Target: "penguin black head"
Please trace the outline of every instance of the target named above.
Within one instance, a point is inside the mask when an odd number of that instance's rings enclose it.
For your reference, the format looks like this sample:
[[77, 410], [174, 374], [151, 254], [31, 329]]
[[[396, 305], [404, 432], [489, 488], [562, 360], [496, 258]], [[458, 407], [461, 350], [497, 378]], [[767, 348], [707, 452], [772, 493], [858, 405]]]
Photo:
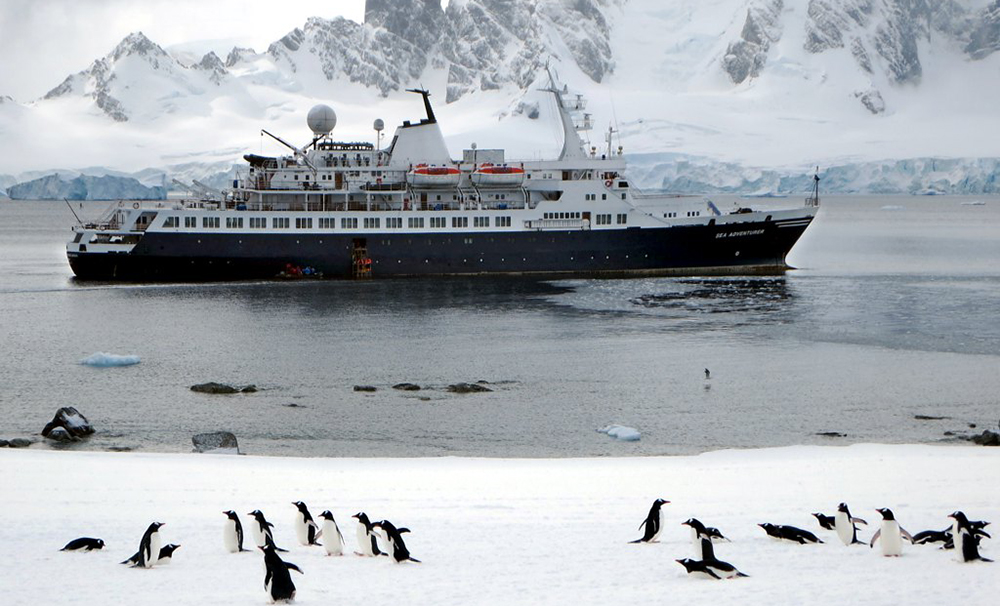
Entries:
[[98, 539], [95, 541], [95, 545], [97, 549], [102, 549], [105, 547], [105, 543], [102, 539]]
[[883, 520], [891, 521], [895, 519], [892, 511], [888, 508], [879, 508], [875, 510], [882, 514]]
[[694, 518], [691, 518], [680, 524], [682, 525], [686, 525], [690, 527], [696, 531], [700, 533], [705, 531], [705, 525], [698, 520]]
[[655, 505], [660, 506], [671, 503], [671, 502], [662, 498], [657, 498], [654, 502]]
[[259, 510], [253, 510], [253, 511], [247, 514], [248, 515], [253, 517], [259, 521], [260, 521], [264, 519], [264, 517], [263, 513]]
[[846, 503], [843, 502], [838, 505], [837, 510], [838, 512], [845, 513], [849, 513], [849, 511], [848, 507]]
[[947, 517], [954, 519], [960, 526], [967, 526], [969, 522], [964, 512], [960, 511], [956, 511], [951, 514]]
[[160, 557], [171, 557], [174, 551], [182, 545], [176, 544], [169, 544], [162, 547], [160, 553]]
[[318, 517], [319, 517], [326, 520], [333, 521], [334, 519], [332, 513], [328, 510], [321, 512]]
[[690, 573], [697, 564], [697, 562], [689, 558], [685, 558], [681, 559], [674, 560], [678, 563], [685, 567], [686, 570]]
[[303, 513], [307, 511], [307, 507], [305, 503], [301, 501], [297, 501], [299, 502], [293, 502], [292, 504], [296, 506], [299, 510], [299, 511]]
[[363, 512], [359, 512], [351, 517], [358, 520], [362, 524], [366, 526], [366, 528], [370, 528], [372, 525], [367, 515]]
[[160, 530], [158, 529], [166, 524], [164, 523], [154, 522], [150, 524], [149, 530], [154, 531], [154, 532]]
[[234, 510], [230, 510], [228, 511], [224, 511], [223, 513], [230, 519], [236, 521], [238, 521], [238, 517]]

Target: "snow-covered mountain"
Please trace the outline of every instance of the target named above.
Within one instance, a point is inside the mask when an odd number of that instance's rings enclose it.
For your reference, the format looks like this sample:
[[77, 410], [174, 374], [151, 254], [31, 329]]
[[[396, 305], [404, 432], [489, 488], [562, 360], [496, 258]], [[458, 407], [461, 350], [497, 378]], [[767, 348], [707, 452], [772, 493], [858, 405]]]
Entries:
[[[1000, 0], [452, 0], [443, 9], [440, 0], [367, 0], [364, 22], [314, 17], [261, 52], [237, 47], [223, 59], [211, 52], [199, 58], [164, 48], [137, 31], [81, 72], [68, 76], [40, 100], [26, 104], [0, 99], [0, 137], [19, 144], [0, 150], [0, 171], [11, 173], [52, 168], [102, 165], [133, 172], [143, 167], [206, 165], [221, 174], [246, 151], [280, 151], [256, 138], [261, 127], [305, 139], [304, 116], [310, 106], [323, 101], [338, 109], [342, 138], [371, 140], [370, 122], [380, 116], [389, 125], [420, 115], [420, 107], [403, 89], [423, 85], [431, 90], [454, 157], [471, 142], [506, 147], [514, 157], [552, 156], [561, 146], [550, 98], [537, 89], [546, 83], [545, 68], [551, 65], [571, 88], [588, 96], [593, 122], [603, 129], [615, 124], [627, 152], [680, 154], [678, 158], [705, 158], [716, 167], [737, 166], [789, 175], [816, 164], [854, 166], [886, 159], [1000, 157], [1000, 141], [983, 133], [1000, 132], [1000, 112], [995, 111], [1000, 79]], [[673, 183], [666, 173], [650, 182]], [[977, 166], [972, 159], [956, 166]]]

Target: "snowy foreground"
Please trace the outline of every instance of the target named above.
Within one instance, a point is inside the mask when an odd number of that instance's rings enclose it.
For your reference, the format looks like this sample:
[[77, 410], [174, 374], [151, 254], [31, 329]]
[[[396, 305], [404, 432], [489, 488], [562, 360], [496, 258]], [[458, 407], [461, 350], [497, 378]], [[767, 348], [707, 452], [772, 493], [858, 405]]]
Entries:
[[[903, 558], [885, 558], [866, 546], [844, 547], [832, 532], [820, 530], [810, 512], [832, 513], [840, 500], [873, 524], [860, 535], [866, 541], [877, 527], [876, 507], [890, 507], [908, 531], [945, 528], [954, 509], [1000, 525], [1000, 450], [976, 447], [859, 445], [850, 447], [800, 447], [711, 453], [695, 457], [514, 460], [490, 459], [310, 459], [161, 454], [81, 453], [3, 449], [0, 453], [0, 542], [4, 553], [0, 584], [4, 604], [266, 604], [260, 552], [229, 554], [222, 548], [223, 509], [245, 513], [259, 507], [274, 524], [277, 544], [291, 550], [285, 559], [299, 565], [306, 575], [294, 575], [299, 604], [962, 604], [993, 604], [1000, 593], [1000, 563], [957, 564], [951, 551], [905, 544]], [[413, 530], [405, 539], [420, 564], [394, 565], [385, 558], [327, 557], [322, 548], [295, 544], [292, 500], [307, 502], [314, 516], [331, 508], [351, 551], [356, 547], [352, 514], [362, 510]], [[679, 524], [692, 515], [721, 529], [733, 542], [717, 545], [717, 555], [752, 576], [745, 579], [718, 581], [689, 578], [675, 559], [691, 556], [688, 529]], [[162, 542], [182, 544], [171, 564], [146, 571], [117, 564], [135, 552], [141, 533], [151, 521], [163, 521]], [[639, 537], [638, 526], [655, 497], [669, 498], [667, 526], [659, 544], [631, 545], [628, 541]], [[792, 524], [816, 532], [827, 544], [804, 546], [770, 541], [756, 523]], [[61, 553], [61, 546], [80, 535], [104, 538], [108, 547], [100, 553]], [[983, 556], [1000, 558], [1000, 537], [983, 541]]]

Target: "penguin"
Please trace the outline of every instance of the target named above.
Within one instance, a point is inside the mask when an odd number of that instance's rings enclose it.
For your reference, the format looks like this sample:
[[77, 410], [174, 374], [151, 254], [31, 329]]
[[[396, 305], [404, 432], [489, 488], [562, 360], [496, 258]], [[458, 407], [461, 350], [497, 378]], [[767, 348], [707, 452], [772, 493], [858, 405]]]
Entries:
[[279, 552], [287, 552], [287, 550], [277, 547], [274, 542], [272, 532], [273, 524], [266, 520], [263, 513], [258, 509], [246, 514], [254, 518], [254, 522], [251, 526], [251, 532], [257, 547], [266, 547], [269, 543], [274, 546], [275, 550]]
[[856, 524], [859, 523], [867, 525], [867, 522], [859, 518], [852, 517], [846, 503], [840, 503], [835, 518], [835, 528], [839, 538], [846, 545], [863, 544], [857, 537], [857, 528]]
[[939, 542], [953, 545], [953, 539], [950, 526], [948, 529], [940, 530], [926, 530], [914, 534], [912, 542], [919, 545]]
[[295, 517], [295, 527], [297, 536], [300, 543], [305, 546], [320, 545], [317, 541], [322, 533], [318, 525], [313, 519], [304, 502], [299, 501], [291, 504], [297, 507], [298, 513]]
[[704, 369], [705, 379], [708, 380], [711, 378], [711, 374], [709, 369], [707, 368]]
[[162, 565], [170, 563], [174, 551], [182, 545], [177, 544], [168, 544], [160, 549], [156, 565]]
[[383, 520], [372, 524], [372, 527], [380, 530], [384, 537], [384, 542], [388, 545], [390, 554], [394, 562], [398, 564], [409, 561], [419, 563], [420, 561], [411, 556], [401, 536], [404, 533], [411, 532], [406, 528], [396, 528], [390, 521]]
[[711, 537], [703, 523], [693, 517], [680, 524], [691, 527], [691, 538], [694, 549], [695, 559], [700, 560], [708, 560], [715, 559], [714, 550]]
[[343, 555], [344, 540], [340, 530], [331, 512], [327, 510], [318, 515], [322, 520], [322, 532], [326, 537], [324, 542], [324, 546], [328, 556], [338, 556]]
[[687, 569], [688, 574], [697, 574], [718, 580], [742, 577], [750, 576], [737, 570], [733, 565], [726, 562], [715, 559], [709, 560], [697, 561], [686, 558], [676, 561]]
[[658, 542], [658, 538], [663, 528], [663, 515], [662, 506], [671, 502], [661, 498], [657, 498], [653, 503], [644, 521], [639, 525], [639, 529], [645, 528], [644, 535], [638, 539], [629, 543], [651, 543]]
[[822, 528], [826, 530], [835, 530], [835, 517], [826, 515], [822, 513], [812, 513], [811, 515], [815, 517]]
[[757, 524], [765, 531], [767, 535], [777, 540], [785, 540], [801, 544], [812, 543], [824, 543], [811, 532], [792, 526], [763, 523], [765, 524]]
[[356, 530], [357, 539], [360, 551], [356, 553], [363, 556], [375, 556], [384, 555], [379, 548], [377, 538], [372, 529], [372, 524], [367, 516], [364, 512], [360, 512], [351, 517], [358, 520], [358, 524]]
[[263, 547], [258, 547], [264, 554], [265, 573], [264, 586], [273, 603], [280, 601], [289, 602], [294, 599], [296, 592], [289, 570], [294, 570], [304, 575], [302, 570], [295, 564], [283, 561], [276, 551], [273, 542]]
[[947, 516], [954, 520], [952, 529], [952, 533], [956, 550], [959, 554], [960, 561], [965, 562], [970, 562], [978, 560], [985, 562], [992, 562], [993, 560], [983, 557], [979, 554], [978, 547], [978, 539], [965, 514], [959, 510]]
[[913, 538], [906, 530], [901, 527], [895, 519], [892, 511], [887, 508], [876, 509], [882, 516], [882, 520], [880, 529], [876, 531], [870, 541], [870, 547], [873, 548], [876, 541], [881, 538], [882, 543], [881, 545], [883, 555], [889, 557], [897, 557], [902, 555], [902, 537], [913, 543]]
[[157, 561], [160, 552], [161, 540], [159, 533], [159, 528], [166, 524], [153, 521], [149, 526], [143, 535], [140, 541], [139, 550], [135, 554], [120, 564], [128, 564], [132, 567], [152, 568]]
[[226, 549], [229, 553], [247, 552], [248, 550], [243, 548], [243, 529], [237, 514], [232, 510], [223, 512], [227, 517], [223, 533], [223, 542]]
[[79, 551], [88, 552], [92, 550], [101, 550], [105, 545], [104, 541], [98, 538], [82, 537], [73, 540], [66, 544], [60, 551]]

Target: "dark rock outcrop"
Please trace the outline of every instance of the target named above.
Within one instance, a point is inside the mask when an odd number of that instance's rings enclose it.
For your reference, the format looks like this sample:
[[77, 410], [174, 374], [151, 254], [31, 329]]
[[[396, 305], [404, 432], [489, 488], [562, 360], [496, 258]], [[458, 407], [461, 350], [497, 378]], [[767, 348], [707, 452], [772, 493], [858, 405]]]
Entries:
[[983, 446], [1000, 446], [1000, 433], [989, 430], [984, 430], [981, 434], [970, 437], [970, 441]]
[[458, 383], [447, 386], [447, 392], [462, 394], [475, 393], [492, 392], [493, 390], [483, 385], [476, 383]]
[[[242, 392], [249, 393], [256, 391], [255, 387], [251, 385], [241, 389], [231, 385], [214, 382], [208, 382], [190, 386], [191, 390], [199, 393], [218, 394], [233, 394]], [[245, 391], [250, 388], [252, 391]]]
[[31, 440], [23, 438], [15, 438], [8, 441], [8, 446], [12, 448], [21, 448], [30, 446], [33, 442]]
[[404, 391], [418, 391], [422, 388], [420, 386], [412, 383], [405, 382], [393, 385], [393, 389]]
[[198, 434], [192, 437], [192, 442], [197, 452], [208, 452], [220, 450], [234, 451], [237, 454], [239, 454], [238, 442], [236, 436], [230, 432], [221, 431], [215, 432]]
[[58, 410], [52, 420], [42, 430], [41, 435], [59, 441], [71, 441], [94, 434], [95, 430], [85, 416], [73, 407], [63, 407]]
[[355, 385], [352, 389], [356, 392], [376, 392], [377, 390], [376, 386], [366, 385]]

